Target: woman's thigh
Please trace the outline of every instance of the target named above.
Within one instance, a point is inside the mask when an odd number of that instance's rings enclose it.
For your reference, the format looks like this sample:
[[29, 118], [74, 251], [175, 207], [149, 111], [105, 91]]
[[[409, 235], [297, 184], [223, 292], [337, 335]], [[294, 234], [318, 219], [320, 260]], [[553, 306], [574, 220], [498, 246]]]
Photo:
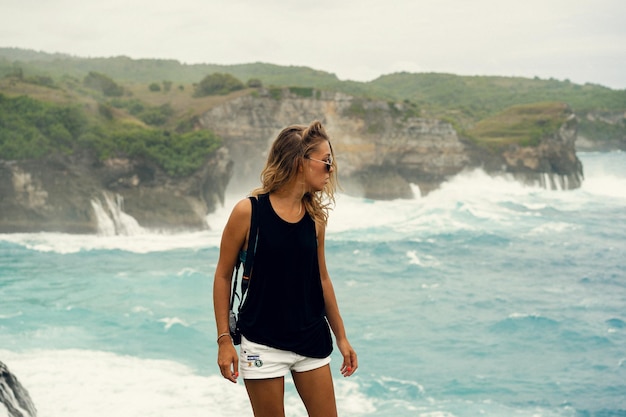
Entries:
[[255, 417], [284, 417], [284, 377], [278, 377], [267, 379], [244, 379], [245, 386], [250, 400]]
[[295, 385], [310, 417], [336, 417], [337, 415], [335, 395], [331, 371], [328, 364], [319, 368], [303, 372], [292, 372]]

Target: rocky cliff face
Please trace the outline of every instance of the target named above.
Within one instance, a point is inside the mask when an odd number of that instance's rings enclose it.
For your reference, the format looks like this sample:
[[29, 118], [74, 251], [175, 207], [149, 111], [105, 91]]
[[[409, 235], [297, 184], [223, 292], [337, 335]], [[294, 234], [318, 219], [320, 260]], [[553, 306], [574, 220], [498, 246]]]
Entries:
[[539, 184], [545, 188], [566, 190], [580, 188], [583, 178], [583, 167], [575, 152], [575, 144], [577, 136], [577, 120], [574, 114], [570, 114], [566, 122], [554, 133], [544, 138], [537, 147], [528, 147], [512, 146], [505, 150], [501, 155], [505, 163], [505, 171], [512, 174], [516, 179], [529, 184]]
[[247, 190], [259, 184], [258, 180], [269, 146], [280, 130], [290, 124], [307, 124], [314, 120], [322, 121], [331, 135], [339, 168], [340, 183], [346, 192], [376, 199], [409, 198], [413, 197], [409, 182], [417, 183], [424, 192], [428, 192], [448, 177], [457, 173], [465, 167], [469, 161], [464, 145], [451, 125], [441, 121], [407, 116], [408, 110], [401, 105], [378, 101], [366, 101], [339, 93], [313, 92], [314, 97], [301, 97], [285, 89], [279, 99], [265, 95], [240, 97], [206, 112], [200, 119], [202, 126], [212, 130], [222, 137], [234, 161], [233, 190]]
[[513, 147], [495, 155], [482, 151], [470, 142], [462, 139], [449, 123], [439, 120], [414, 117], [408, 105], [376, 101], [366, 101], [343, 94], [312, 91], [309, 97], [302, 97], [285, 88], [278, 99], [268, 94], [250, 95], [237, 98], [206, 112], [200, 119], [201, 125], [221, 135], [234, 160], [233, 190], [248, 190], [259, 183], [258, 176], [262, 168], [268, 146], [282, 128], [293, 123], [306, 124], [315, 119], [322, 121], [331, 135], [339, 168], [340, 182], [347, 193], [378, 199], [412, 198], [411, 183], [419, 186], [421, 194], [426, 194], [451, 177], [468, 168], [482, 167], [494, 175], [502, 174], [511, 175], [527, 183], [536, 183], [549, 188], [571, 189], [581, 185], [582, 168], [575, 154], [576, 118], [572, 115], [561, 129], [545, 139], [536, 147]]
[[603, 152], [617, 150], [626, 151], [626, 113], [622, 112], [592, 111], [579, 115], [581, 120], [581, 124], [583, 128], [579, 131], [576, 146], [577, 150], [582, 151], [599, 151]]
[[198, 230], [208, 227], [204, 219], [223, 201], [226, 190], [242, 195], [259, 185], [259, 177], [269, 146], [281, 129], [293, 123], [307, 124], [316, 119], [323, 122], [331, 136], [338, 163], [340, 183], [344, 192], [374, 199], [414, 198], [412, 184], [416, 184], [423, 196], [463, 170], [479, 167], [494, 175], [509, 175], [527, 183], [532, 183], [555, 189], [569, 189], [579, 187], [582, 180], [582, 166], [575, 153], [577, 118], [572, 114], [558, 130], [547, 135], [536, 147], [511, 146], [499, 153], [485, 152], [460, 136], [448, 122], [415, 117], [410, 105], [358, 99], [344, 94], [305, 90], [292, 91], [286, 88], [277, 94], [267, 91], [235, 98], [211, 109], [199, 118], [200, 127], [210, 129], [222, 137], [224, 145], [192, 176], [176, 179], [167, 176], [160, 167], [150, 161], [118, 158], [100, 162], [88, 154], [65, 156], [54, 155], [37, 161], [0, 161], [0, 233], [50, 231], [113, 234], [135, 233], [142, 228], [173, 230]]
[[65, 156], [57, 155], [35, 161], [0, 161], [0, 233], [52, 231], [78, 233], [124, 234], [136, 232], [141, 227], [169, 230], [198, 229], [207, 228], [205, 216], [214, 210], [223, 200], [224, 193], [232, 171], [232, 162], [228, 156], [228, 152], [224, 147], [211, 158], [192, 176], [180, 179], [174, 179], [168, 176], [155, 164], [147, 161], [126, 159], [109, 159], [101, 163], [88, 154]]
[[[582, 164], [575, 153], [578, 128], [578, 119], [567, 105], [562, 103], [547, 103], [543, 104], [519, 107], [507, 114], [497, 116], [497, 122], [487, 122], [496, 127], [491, 131], [478, 131], [487, 139], [484, 143], [492, 143], [491, 147], [469, 149], [469, 155], [473, 163], [492, 175], [506, 175], [526, 184], [557, 190], [565, 190], [579, 188], [583, 179]], [[533, 146], [520, 146], [517, 142], [504, 146], [497, 137], [495, 141], [496, 145], [489, 141], [493, 131], [498, 135], [504, 130], [515, 132], [515, 129], [521, 124], [537, 135], [537, 129], [542, 130], [541, 136], [536, 137], [537, 144]], [[471, 134], [476, 135], [475, 129]]]

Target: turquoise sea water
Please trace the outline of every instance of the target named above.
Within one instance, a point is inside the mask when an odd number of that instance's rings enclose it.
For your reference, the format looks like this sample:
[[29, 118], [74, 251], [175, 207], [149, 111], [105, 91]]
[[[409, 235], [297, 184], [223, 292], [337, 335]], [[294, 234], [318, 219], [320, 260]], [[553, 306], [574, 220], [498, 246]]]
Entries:
[[[328, 264], [352, 344], [359, 354], [360, 367], [354, 378], [339, 377], [340, 356], [335, 351], [332, 364], [341, 416], [455, 417], [626, 416], [626, 153], [580, 153], [586, 173], [582, 189], [564, 192], [523, 186], [513, 181], [488, 177], [480, 171], [464, 173], [423, 199], [378, 202], [340, 195], [327, 232]], [[60, 234], [0, 234], [0, 357], [28, 390], [42, 417], [252, 416], [242, 382], [234, 386], [221, 378], [217, 369], [211, 291], [221, 229], [236, 197], [209, 218], [213, 231], [169, 236], [144, 231], [132, 236], [76, 236]], [[306, 416], [292, 384], [288, 380], [286, 401], [288, 416]]]

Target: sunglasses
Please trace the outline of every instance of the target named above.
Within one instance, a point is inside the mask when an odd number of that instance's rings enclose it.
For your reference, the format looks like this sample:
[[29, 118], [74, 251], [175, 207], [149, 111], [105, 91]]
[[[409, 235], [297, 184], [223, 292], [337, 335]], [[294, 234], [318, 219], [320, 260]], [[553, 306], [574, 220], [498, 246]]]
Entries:
[[320, 162], [326, 165], [326, 169], [329, 173], [330, 172], [333, 162], [333, 161], [332, 157], [328, 157], [328, 160], [322, 160], [316, 159], [306, 156], [305, 158], [313, 161]]

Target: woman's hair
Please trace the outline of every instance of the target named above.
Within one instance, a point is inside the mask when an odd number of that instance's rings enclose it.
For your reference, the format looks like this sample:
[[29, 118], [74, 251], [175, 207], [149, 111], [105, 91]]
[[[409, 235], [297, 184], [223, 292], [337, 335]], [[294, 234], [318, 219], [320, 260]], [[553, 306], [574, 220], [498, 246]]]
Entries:
[[[318, 121], [314, 121], [309, 126], [297, 125], [288, 126], [280, 132], [271, 146], [266, 164], [261, 173], [261, 187], [253, 190], [251, 194], [255, 196], [265, 193], [276, 191], [294, 179], [298, 172], [298, 168], [303, 164], [303, 159], [307, 157], [324, 141], [331, 142], [322, 124]], [[335, 203], [334, 195], [337, 185], [337, 168], [332, 147], [330, 145], [333, 169], [330, 173], [330, 179], [321, 191], [313, 193], [308, 192], [302, 197], [307, 211], [317, 223], [326, 224], [329, 211]]]

